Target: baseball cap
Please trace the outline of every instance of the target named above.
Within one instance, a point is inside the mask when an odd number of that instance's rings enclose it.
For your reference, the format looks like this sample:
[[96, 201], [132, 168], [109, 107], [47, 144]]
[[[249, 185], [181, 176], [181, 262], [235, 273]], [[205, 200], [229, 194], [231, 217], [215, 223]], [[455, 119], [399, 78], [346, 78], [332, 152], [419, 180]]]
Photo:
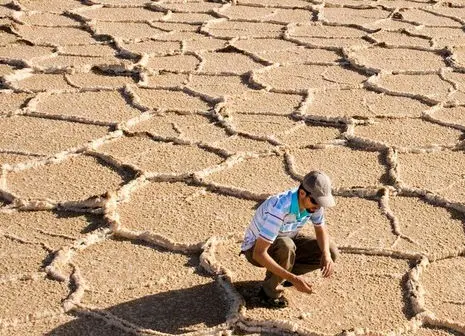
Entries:
[[319, 205], [323, 207], [332, 207], [336, 205], [335, 199], [332, 195], [331, 186], [331, 181], [329, 177], [325, 173], [318, 171], [312, 171], [307, 174], [303, 177], [302, 185], [305, 190], [309, 192]]

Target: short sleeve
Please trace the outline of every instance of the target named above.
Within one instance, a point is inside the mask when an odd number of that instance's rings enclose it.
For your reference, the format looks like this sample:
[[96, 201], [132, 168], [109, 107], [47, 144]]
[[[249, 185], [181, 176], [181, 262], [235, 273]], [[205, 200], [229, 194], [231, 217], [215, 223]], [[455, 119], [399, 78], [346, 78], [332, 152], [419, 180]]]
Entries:
[[311, 214], [311, 218], [310, 218], [313, 224], [317, 226], [320, 226], [325, 224], [324, 208], [319, 208], [318, 210]]

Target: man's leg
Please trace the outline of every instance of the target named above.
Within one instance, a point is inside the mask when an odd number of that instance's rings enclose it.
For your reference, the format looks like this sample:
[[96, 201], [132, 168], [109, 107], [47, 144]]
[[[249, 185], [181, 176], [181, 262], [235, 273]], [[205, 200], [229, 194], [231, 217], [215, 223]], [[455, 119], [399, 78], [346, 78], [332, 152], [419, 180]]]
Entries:
[[[292, 269], [292, 273], [299, 275], [307, 273], [315, 270], [320, 268], [322, 253], [318, 245], [316, 238], [314, 238], [299, 234], [294, 238], [294, 242], [296, 247], [296, 254], [294, 267]], [[337, 247], [334, 242], [330, 241], [330, 250], [331, 256], [334, 262], [338, 258], [339, 252]]]
[[[268, 249], [268, 253], [280, 266], [289, 271], [293, 268], [295, 260], [296, 254], [296, 246], [292, 239], [288, 237], [278, 237], [274, 242]], [[277, 287], [284, 280], [280, 277], [279, 277], [268, 271], [267, 270], [265, 280], [263, 284], [263, 288], [266, 294], [267, 295], [272, 298], [277, 298], [281, 296], [282, 292], [276, 289]]]

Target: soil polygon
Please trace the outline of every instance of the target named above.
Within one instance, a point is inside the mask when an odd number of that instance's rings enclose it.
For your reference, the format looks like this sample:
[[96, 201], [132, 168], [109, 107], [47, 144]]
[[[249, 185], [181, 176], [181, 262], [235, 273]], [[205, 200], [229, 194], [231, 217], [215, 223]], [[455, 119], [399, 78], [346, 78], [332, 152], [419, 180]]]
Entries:
[[425, 302], [426, 308], [432, 311], [439, 319], [443, 320], [447, 319], [452, 321], [459, 322], [465, 320], [465, 313], [462, 305], [465, 294], [465, 290], [462, 284], [463, 280], [462, 276], [465, 271], [465, 256], [442, 260], [432, 263], [428, 266], [422, 275], [421, 280], [426, 292], [425, 297]]
[[151, 69], [160, 71], [167, 70], [165, 71], [182, 72], [190, 72], [196, 70], [196, 69], [200, 62], [198, 58], [192, 55], [177, 55], [173, 56], [152, 56], [146, 66]]
[[186, 51], [198, 52], [207, 51], [214, 51], [222, 48], [226, 46], [226, 40], [216, 39], [212, 37], [197, 37], [199, 38], [191, 39], [186, 39], [184, 42]]
[[0, 283], [0, 314], [7, 325], [10, 324], [15, 324], [14, 321], [18, 321], [24, 322], [34, 315], [43, 316], [52, 315], [59, 312], [60, 303], [68, 294], [68, 290], [66, 283], [45, 279], [39, 279], [35, 280], [24, 280], [12, 282]]
[[32, 96], [33, 95], [21, 93], [3, 93], [1, 94], [0, 95], [0, 115], [3, 114], [9, 114], [14, 112], [23, 107]]
[[213, 146], [221, 148], [226, 150], [231, 153], [248, 152], [258, 152], [269, 151], [274, 148], [271, 144], [265, 141], [260, 141], [240, 136], [234, 135], [222, 140], [211, 143]]
[[448, 97], [449, 93], [452, 89], [452, 85], [446, 81], [442, 79], [436, 74], [411, 75], [409, 74], [398, 74], [396, 75], [387, 75], [381, 76], [377, 84], [379, 86], [393, 92], [404, 93], [408, 93], [412, 95], [418, 95], [438, 101], [444, 100]]
[[135, 91], [136, 95], [139, 96], [142, 104], [147, 106], [152, 109], [171, 111], [207, 112], [210, 108], [209, 104], [199, 98], [180, 91], [147, 89], [141, 88], [136, 88]]
[[267, 37], [271, 38], [279, 36], [283, 26], [278, 24], [255, 22], [229, 21], [219, 21], [221, 22], [210, 23], [208, 26], [208, 31], [211, 35], [215, 37], [226, 38], [233, 38], [238, 36], [259, 37]]
[[[288, 65], [275, 68], [262, 72], [256, 76], [259, 82], [279, 90], [314, 89], [335, 88], [349, 86], [357, 86], [364, 81], [366, 77], [356, 72], [338, 66], [304, 65]], [[291, 81], [287, 80], [290, 76], [293, 80]]]
[[157, 142], [146, 137], [125, 137], [101, 146], [99, 150], [111, 155], [126, 163], [135, 165], [145, 171], [168, 174], [173, 173], [178, 174], [189, 173], [205, 169], [209, 167], [213, 167], [221, 163], [223, 159], [217, 155], [206, 151], [194, 145], [177, 145], [170, 143]]
[[147, 75], [146, 80], [147, 78], [147, 86], [152, 87], [160, 88], [165, 87], [179, 87], [184, 85], [188, 82], [189, 78], [189, 74], [185, 73], [175, 73], [163, 72], [160, 74], [155, 74]]
[[[457, 151], [440, 151], [442, 152], [422, 153], [400, 153], [398, 158], [400, 179], [407, 185], [412, 187], [424, 189], [447, 198], [454, 201], [465, 203], [465, 181], [463, 178], [463, 167], [465, 163], [465, 156], [463, 152]], [[451, 165], [451, 162], [456, 163]]]
[[465, 127], [465, 106], [457, 106], [455, 107], [447, 108], [443, 108], [435, 111], [433, 114], [433, 118], [438, 119], [444, 122], [451, 123]]
[[73, 1], [55, 1], [52, 3], [47, 0], [21, 0], [21, 6], [25, 9], [31, 11], [38, 11], [45, 12], [60, 13], [64, 11], [72, 9], [83, 6], [79, 2]]
[[291, 42], [276, 38], [268, 39], [257, 39], [249, 38], [251, 39], [246, 39], [234, 41], [233, 45], [242, 50], [245, 50], [251, 53], [268, 52], [276, 52], [295, 48], [296, 44]]
[[115, 38], [119, 38], [128, 41], [132, 41], [140, 39], [145, 39], [153, 37], [163, 32], [162, 30], [151, 27], [148, 23], [125, 22], [98, 22], [94, 25], [100, 35], [101, 34], [109, 35]]
[[125, 43], [121, 45], [123, 49], [129, 50], [130, 52], [142, 54], [142, 53], [149, 54], [167, 54], [171, 52], [180, 51], [181, 46], [179, 42], [164, 41], [160, 41], [148, 40], [149, 41], [144, 41], [136, 43]]
[[429, 109], [429, 105], [427, 105], [418, 100], [406, 97], [394, 96], [386, 94], [373, 94], [375, 93], [366, 95], [366, 103], [369, 109], [375, 116], [396, 117], [420, 117], [423, 113], [425, 111]]
[[143, 8], [113, 8], [103, 7], [101, 8], [91, 9], [80, 12], [80, 16], [81, 15], [89, 19], [94, 19], [100, 21], [125, 21], [129, 22], [140, 21], [146, 21], [157, 20], [161, 19], [165, 14], [161, 12], [157, 12]]
[[382, 31], [371, 34], [370, 37], [381, 43], [385, 43], [386, 45], [400, 47], [404, 46], [415, 47], [421, 47], [426, 48], [431, 46], [431, 42], [430, 39], [409, 35], [403, 32], [395, 31], [383, 31]]
[[372, 124], [364, 126], [357, 126], [355, 129], [355, 135], [377, 141], [385, 144], [388, 146], [412, 148], [419, 147], [426, 147], [436, 145], [455, 145], [460, 139], [462, 135], [461, 131], [449, 128], [419, 119], [409, 119], [381, 119]]
[[70, 46], [66, 46], [62, 48], [62, 54], [69, 55], [89, 56], [98, 57], [104, 57], [108, 59], [116, 55], [116, 51], [110, 45], [102, 44], [89, 44], [91, 45]]
[[[157, 40], [165, 40], [164, 37], [171, 34], [181, 36], [192, 36], [192, 34], [198, 34], [199, 29], [203, 22], [180, 22], [172, 20], [171, 21], [165, 17], [163, 21], [157, 21], [151, 22], [151, 26], [159, 29], [164, 32], [156, 37]], [[184, 40], [184, 38], [181, 39]]]
[[453, 28], [445, 27], [424, 27], [418, 31], [420, 34], [424, 34], [433, 38], [434, 44], [437, 48], [452, 47], [461, 47], [465, 46], [465, 37], [463, 36], [463, 32], [461, 28], [457, 27]]
[[316, 49], [312, 49], [301, 47], [295, 47], [291, 49], [281, 51], [265, 52], [260, 52], [256, 54], [269, 62], [282, 64], [291, 63], [298, 63], [302, 62], [309, 63], [322, 63], [333, 64], [337, 62], [340, 58], [338, 54], [332, 51]]
[[324, 8], [322, 12], [325, 20], [336, 23], [341, 24], [347, 24], [360, 25], [369, 24], [388, 17], [390, 12], [379, 8], [361, 9], [343, 8], [339, 8]]
[[47, 47], [33, 46], [22, 44], [11, 44], [9, 45], [0, 47], [0, 59], [5, 60], [30, 60], [36, 58], [44, 57], [45, 56], [52, 55], [54, 49]]
[[382, 29], [388, 31], [401, 31], [405, 30], [415, 32], [420, 26], [414, 22], [407, 21], [395, 19], [391, 18], [382, 19], [363, 26], [371, 30], [377, 30]]
[[41, 68], [50, 69], [58, 69], [73, 68], [81, 70], [86, 71], [90, 70], [93, 66], [115, 66], [119, 65], [123, 66], [124, 60], [113, 57], [106, 57], [84, 56], [78, 56], [58, 55], [58, 56], [45, 59], [42, 59], [38, 61], [34, 61], [33, 64]]
[[444, 59], [441, 56], [431, 52], [406, 49], [397, 49], [393, 54], [392, 49], [384, 48], [369, 48], [355, 53], [356, 61], [361, 65], [381, 71], [382, 70], [391, 72], [396, 71], [434, 71], [446, 66]]
[[25, 198], [45, 198], [62, 201], [67, 200], [77, 201], [86, 199], [95, 196], [100, 196], [104, 194], [109, 190], [117, 190], [129, 177], [125, 173], [116, 171], [105, 165], [94, 157], [84, 156], [75, 156], [61, 162], [24, 170], [17, 172], [12, 172], [8, 174], [8, 187], [11, 192]]
[[0, 331], [0, 335], [5, 336], [14, 334], [18, 336], [47, 335], [91, 335], [93, 332], [101, 335], [128, 336], [132, 335], [132, 333], [123, 331], [123, 330], [108, 323], [104, 320], [97, 317], [82, 314], [75, 317], [63, 314], [49, 318], [20, 324], [4, 330], [5, 334]]
[[248, 159], [236, 164], [228, 169], [213, 173], [205, 178], [206, 182], [210, 181], [221, 185], [230, 186], [247, 190], [260, 195], [265, 194], [272, 194], [280, 192], [298, 185], [298, 182], [294, 180], [287, 174], [284, 159], [279, 156], [267, 156], [269, 157], [254, 158]]
[[306, 23], [312, 20], [313, 14], [312, 10], [306, 9], [278, 9], [268, 20], [273, 22], [292, 23]]
[[15, 35], [11, 34], [1, 31], [0, 32], [0, 45], [2, 46], [7, 45], [11, 43], [16, 42], [18, 38]]
[[[47, 252], [44, 246], [55, 251], [65, 246], [70, 245], [76, 240], [82, 238], [84, 234], [104, 225], [102, 219], [92, 215], [85, 215], [77, 213], [65, 212], [39, 211], [0, 213], [0, 221], [6, 223], [5, 229], [5, 233], [22, 239], [29, 242], [29, 244], [24, 244], [25, 250], [17, 246], [13, 252], [12, 257], [21, 258], [16, 265], [27, 264], [34, 260], [37, 252], [33, 253], [30, 251], [33, 247], [40, 250], [44, 253]], [[30, 272], [39, 270], [45, 260], [41, 260], [33, 265], [34, 269], [29, 269]], [[16, 270], [10, 274], [19, 274], [27, 270]], [[11, 240], [11, 243], [18, 244], [17, 241]]]
[[262, 91], [254, 91], [250, 90], [241, 95], [237, 95], [230, 97], [227, 101], [227, 109], [238, 113], [262, 115], [289, 115], [297, 110], [303, 98], [303, 97], [299, 95], [285, 94]]
[[241, 74], [251, 70], [255, 70], [259, 69], [263, 67], [260, 63], [256, 62], [251, 58], [245, 55], [237, 53], [215, 52], [201, 55], [205, 63], [202, 66], [202, 71], [216, 74], [227, 73]]
[[313, 48], [329, 48], [333, 50], [340, 50], [343, 48], [355, 49], [359, 49], [362, 47], [369, 46], [370, 44], [368, 41], [360, 38], [337, 38], [329, 37], [331, 38], [323, 37], [296, 37], [297, 41], [304, 44], [308, 45]]
[[215, 17], [209, 14], [201, 13], [184, 13], [174, 12], [176, 13], [172, 13], [164, 20], [167, 22], [183, 23], [196, 24], [202, 24], [202, 23], [210, 20], [215, 19]]
[[25, 154], [14, 154], [10, 153], [6, 152], [8, 153], [0, 153], [0, 165], [7, 164], [12, 165], [31, 160], [37, 159], [39, 157]]
[[111, 89], [121, 88], [128, 84], [134, 84], [134, 80], [131, 76], [118, 75], [114, 75], [102, 73], [94, 72], [88, 72], [86, 73], [76, 73], [67, 75], [69, 82], [76, 86], [80, 88], [113, 88]]
[[331, 236], [337, 245], [357, 247], [364, 248], [387, 249], [391, 248], [397, 238], [392, 231], [392, 226], [386, 215], [382, 213], [377, 201], [357, 198], [351, 198], [336, 197], [337, 208], [325, 210], [326, 222]]
[[[0, 255], [1, 266], [0, 267], [0, 279], [7, 279], [10, 277], [18, 276], [24, 274], [30, 274], [39, 271], [48, 254], [46, 250], [39, 244], [25, 244], [12, 238], [4, 236], [0, 238], [0, 243], [2, 247], [2, 255]], [[0, 216], [0, 220], [4, 225], [5, 221], [4, 218], [5, 214], [1, 213]], [[11, 216], [6, 218], [6, 224], [13, 218]], [[9, 231], [8, 228], [4, 231]]]
[[243, 132], [259, 136], [263, 136], [276, 137], [299, 124], [298, 122], [287, 116], [252, 115], [244, 114], [234, 114], [230, 120], [233, 128], [239, 132]]
[[232, 76], [210, 75], [192, 75], [190, 80], [187, 85], [190, 88], [201, 93], [209, 95], [213, 97], [221, 97], [227, 95], [232, 95], [241, 94], [247, 91], [248, 89], [247, 83], [239, 76]]
[[30, 76], [23, 79], [17, 81], [13, 81], [12, 84], [20, 88], [20, 89], [29, 90], [34, 92], [38, 92], [50, 90], [64, 90], [72, 88], [66, 80], [63, 74], [34, 73]]
[[442, 16], [438, 15], [418, 9], [411, 8], [406, 10], [402, 12], [403, 18], [404, 20], [411, 21], [422, 24], [426, 26], [432, 26], [436, 27], [440, 26], [449, 27], [458, 27], [462, 25], [456, 20]]
[[106, 127], [71, 122], [59, 120], [39, 118], [23, 116], [13, 116], [6, 118], [0, 118], [0, 132], [2, 135], [0, 142], [0, 148], [6, 150], [15, 151], [23, 151], [38, 154], [51, 154], [55, 153], [84, 144], [94, 139], [102, 137], [109, 131]]
[[427, 253], [428, 255], [432, 255], [456, 251], [457, 249], [462, 248], [465, 241], [465, 234], [463, 228], [465, 220], [455, 213], [444, 208], [431, 205], [417, 198], [401, 197], [391, 197], [388, 204], [399, 221], [399, 229], [401, 233], [412, 239], [415, 243], [404, 241], [398, 244], [396, 248], [402, 250]]
[[231, 6], [227, 8], [219, 11], [223, 15], [224, 15], [230, 19], [235, 20], [258, 20], [256, 21], [265, 20], [270, 20], [275, 10], [274, 8], [270, 8], [260, 7], [252, 8], [249, 6], [238, 5], [236, 6]]
[[242, 235], [254, 212], [255, 202], [205, 191], [205, 190], [180, 183], [157, 183], [153, 182], [132, 193], [129, 202], [121, 204], [117, 209], [122, 225], [133, 230], [144, 231], [148, 230], [166, 237], [174, 242], [196, 244], [206, 241], [209, 237], [227, 234]]
[[68, 45], [90, 44], [95, 42], [90, 33], [80, 28], [66, 27], [60, 27], [58, 28], [52, 27], [26, 26], [22, 26], [18, 29], [20, 35], [24, 38], [34, 42], [34, 43], [39, 44]]
[[120, 122], [134, 117], [140, 114], [140, 111], [130, 106], [120, 92], [114, 91], [98, 91], [94, 92], [66, 93], [41, 97], [36, 107], [37, 111], [48, 114], [76, 116], [83, 117], [89, 120], [93, 120], [113, 122]]
[[349, 38], [354, 39], [363, 37], [368, 33], [363, 30], [353, 27], [345, 26], [341, 26], [323, 25], [320, 23], [309, 23], [305, 24], [299, 24], [291, 31], [291, 35], [300, 39], [303, 38], [317, 38], [315, 37], [332, 39], [335, 38]]
[[48, 26], [52, 27], [61, 26], [79, 26], [79, 22], [63, 15], [54, 13], [43, 13], [37, 12], [39, 13], [35, 13], [21, 16], [19, 19], [27, 25]]
[[[225, 322], [228, 307], [228, 303], [224, 297], [222, 287], [211, 278], [200, 275], [196, 272], [198, 257], [168, 252], [163, 252], [151, 247], [132, 243], [128, 241], [109, 241], [102, 244], [94, 245], [75, 257], [76, 264], [80, 267], [82, 275], [91, 289], [84, 298], [84, 304], [91, 304], [141, 328], [165, 333], [176, 334], [202, 330]], [[95, 272], [96, 267], [102, 271]], [[122, 260], [121, 255], [126, 255]]]
[[379, 186], [383, 179], [385, 172], [385, 168], [382, 164], [382, 157], [380, 153], [357, 150], [338, 146], [338, 147], [319, 149], [309, 149], [305, 148], [299, 149], [292, 149], [291, 152], [295, 159], [296, 169], [299, 174], [304, 175], [312, 170], [322, 170], [332, 179], [333, 187], [337, 188], [364, 187]]
[[[307, 1], [297, 0], [263, 0], [260, 4], [267, 6], [276, 7], [299, 8], [306, 8], [308, 7], [308, 3]], [[247, 5], [248, 4], [252, 5], [255, 4], [255, 0], [239, 0], [238, 3], [239, 4]]]
[[194, 2], [182, 2], [178, 3], [174, 2], [161, 3], [158, 5], [166, 9], [171, 10], [175, 12], [201, 13], [206, 12], [211, 12], [212, 10], [220, 8], [222, 6], [220, 3], [200, 2], [192, 1]]
[[351, 117], [356, 116], [365, 118], [374, 116], [374, 111], [371, 111], [367, 103], [367, 98], [376, 94], [362, 89], [355, 89], [353, 90], [329, 90], [313, 93], [311, 102], [307, 107], [305, 113], [311, 115], [329, 117]]
[[199, 115], [181, 115], [173, 113], [170, 113], [162, 116], [154, 116], [150, 119], [139, 123], [130, 129], [131, 131], [138, 132], [147, 132], [155, 136], [172, 137], [178, 137], [195, 142], [209, 142], [221, 140], [227, 137], [226, 131], [213, 121], [207, 117]]
[[303, 124], [298, 126], [293, 129], [283, 133], [278, 136], [278, 139], [284, 143], [289, 146], [298, 147], [302, 147], [314, 145], [331, 141], [335, 139], [340, 136], [341, 131], [337, 128], [308, 125]]

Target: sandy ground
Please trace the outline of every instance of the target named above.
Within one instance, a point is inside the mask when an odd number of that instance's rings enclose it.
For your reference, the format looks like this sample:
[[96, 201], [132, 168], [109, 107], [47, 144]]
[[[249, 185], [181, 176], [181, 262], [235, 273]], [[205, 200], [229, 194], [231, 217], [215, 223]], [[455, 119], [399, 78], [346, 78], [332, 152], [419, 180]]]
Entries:
[[[465, 2], [459, 0], [235, 0], [231, 2], [191, 0], [3, 0], [0, 9], [0, 335], [315, 335], [398, 335], [441, 336], [465, 334], [465, 60]], [[327, 226], [341, 252], [333, 277], [324, 280], [318, 272], [306, 275], [315, 292], [306, 296], [291, 288], [284, 290], [291, 306], [278, 311], [261, 307], [255, 297], [265, 273], [238, 255], [241, 239], [257, 205], [268, 196], [297, 185], [306, 172], [320, 168], [332, 177], [338, 206], [327, 211]]]

